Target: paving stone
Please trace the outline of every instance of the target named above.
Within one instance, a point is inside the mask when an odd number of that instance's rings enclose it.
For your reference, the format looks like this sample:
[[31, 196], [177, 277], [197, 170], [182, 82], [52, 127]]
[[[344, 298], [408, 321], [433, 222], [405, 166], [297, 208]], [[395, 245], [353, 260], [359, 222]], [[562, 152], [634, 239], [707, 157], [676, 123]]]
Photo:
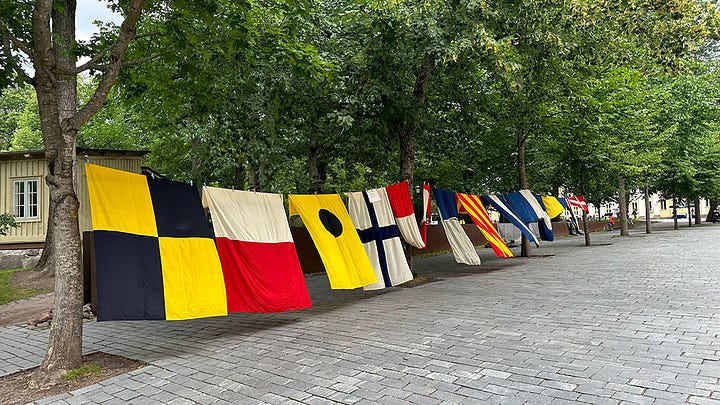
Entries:
[[[100, 351], [127, 356], [147, 362], [148, 366], [57, 398], [50, 403], [111, 403], [119, 401], [138, 403], [403, 403], [499, 403], [599, 403], [720, 403], [720, 346], [716, 334], [720, 327], [720, 269], [707, 251], [720, 250], [717, 227], [706, 224], [698, 227], [619, 239], [608, 233], [592, 234], [595, 247], [579, 247], [581, 238], [559, 238], [533, 251], [547, 258], [497, 259], [490, 249], [479, 249], [485, 268], [498, 269], [489, 273], [455, 263], [452, 254], [414, 259], [416, 273], [443, 280], [412, 288], [395, 288], [382, 291], [330, 290], [325, 273], [305, 276], [313, 303], [313, 309], [275, 314], [232, 314], [227, 317], [171, 322], [86, 322], [84, 326], [84, 352]], [[0, 327], [0, 376], [38, 365], [47, 345], [47, 331], [13, 326]]]

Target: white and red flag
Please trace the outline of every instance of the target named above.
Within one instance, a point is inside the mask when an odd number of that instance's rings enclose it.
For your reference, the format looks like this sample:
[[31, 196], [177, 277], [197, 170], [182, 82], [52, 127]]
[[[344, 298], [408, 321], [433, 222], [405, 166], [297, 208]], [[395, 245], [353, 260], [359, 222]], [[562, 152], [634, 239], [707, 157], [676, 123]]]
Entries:
[[566, 201], [568, 205], [573, 207], [577, 207], [581, 209], [587, 213], [589, 210], [583, 196], [576, 196], [572, 197], [565, 197]]
[[407, 181], [402, 182], [391, 185], [385, 187], [388, 199], [396, 222], [400, 232], [404, 240], [411, 245], [419, 249], [425, 249], [425, 242], [418, 226], [409, 190]]
[[431, 218], [432, 213], [430, 185], [427, 183], [423, 183], [423, 218], [420, 226], [420, 230], [424, 244], [427, 245], [427, 222], [429, 218]]
[[240, 191], [210, 187], [203, 187], [203, 201], [209, 207], [216, 238], [216, 242], [226, 286], [228, 312], [277, 312], [302, 309], [311, 307], [311, 303], [284, 208], [282, 195], [256, 192]]

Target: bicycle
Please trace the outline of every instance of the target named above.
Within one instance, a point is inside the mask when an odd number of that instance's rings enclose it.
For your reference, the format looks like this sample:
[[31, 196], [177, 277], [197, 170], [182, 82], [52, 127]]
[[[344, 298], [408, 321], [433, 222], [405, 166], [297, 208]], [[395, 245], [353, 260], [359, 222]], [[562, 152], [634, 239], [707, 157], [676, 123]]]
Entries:
[[608, 222], [604, 225], [603, 229], [607, 232], [610, 232], [614, 230], [614, 223], [612, 222]]

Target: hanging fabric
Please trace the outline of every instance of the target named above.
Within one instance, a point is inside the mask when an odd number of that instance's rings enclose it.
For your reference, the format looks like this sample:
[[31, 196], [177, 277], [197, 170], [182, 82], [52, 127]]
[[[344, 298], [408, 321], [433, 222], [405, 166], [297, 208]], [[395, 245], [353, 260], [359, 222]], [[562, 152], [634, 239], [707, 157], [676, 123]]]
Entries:
[[471, 265], [481, 265], [481, 261], [474, 246], [460, 224], [458, 218], [457, 204], [454, 193], [450, 191], [439, 189], [434, 189], [433, 192], [440, 213], [442, 225], [449, 243], [454, 255], [456, 262]]
[[365, 286], [378, 281], [371, 264], [353, 224], [339, 195], [335, 194], [326, 195], [290, 195], [288, 199], [290, 216], [300, 215], [312, 238], [317, 248], [326, 270], [331, 288], [336, 289], [351, 289]]
[[541, 201], [540, 196], [527, 189], [524, 189], [519, 192], [522, 195], [533, 210], [538, 218], [538, 226], [541, 239], [548, 241], [554, 241], [554, 236], [551, 220], [545, 209], [545, 208]]
[[431, 199], [431, 194], [430, 185], [427, 183], [423, 183], [423, 219], [421, 223], [421, 231], [423, 242], [427, 247], [427, 227], [428, 225], [427, 221], [431, 219], [432, 212]]
[[565, 209], [558, 199], [553, 196], [541, 196], [543, 204], [544, 202], [545, 208], [547, 213], [550, 218], [555, 218], [563, 213]]
[[482, 200], [486, 203], [490, 205], [504, 217], [512, 223], [532, 242], [539, 247], [539, 242], [536, 235], [533, 232], [519, 216], [515, 214], [514, 210], [509, 207], [506, 200], [500, 195], [489, 195], [485, 196], [482, 196]]
[[387, 186], [385, 188], [394, 217], [400, 232], [404, 240], [411, 245], [419, 249], [425, 248], [425, 243], [419, 229], [412, 202], [411, 196], [409, 190], [407, 181], [402, 182]]
[[581, 209], [587, 213], [589, 210], [583, 196], [576, 196], [572, 197], [565, 197], [565, 199], [568, 205], [572, 207], [576, 207]]
[[225, 281], [229, 312], [278, 312], [303, 309], [311, 307], [311, 303], [285, 212], [282, 195], [265, 193], [232, 190], [212, 187], [203, 187], [203, 203], [209, 208], [214, 227], [217, 245]]
[[378, 282], [362, 287], [366, 290], [375, 290], [398, 285], [413, 279], [413, 276], [406, 259], [400, 238], [400, 233], [393, 214], [385, 187], [361, 192], [354, 192], [348, 193], [348, 209], [350, 217], [356, 228], [377, 277]]
[[503, 239], [498, 232], [487, 212], [479, 196], [461, 193], [457, 193], [457, 198], [473, 220], [495, 253], [497, 257], [509, 258], [514, 256]]
[[217, 251], [196, 190], [188, 184], [159, 179], [149, 179], [141, 175], [94, 165], [86, 164], [86, 170], [94, 238], [97, 293], [97, 316], [99, 321], [114, 320], [175, 320], [227, 315], [227, 305], [223, 275]]

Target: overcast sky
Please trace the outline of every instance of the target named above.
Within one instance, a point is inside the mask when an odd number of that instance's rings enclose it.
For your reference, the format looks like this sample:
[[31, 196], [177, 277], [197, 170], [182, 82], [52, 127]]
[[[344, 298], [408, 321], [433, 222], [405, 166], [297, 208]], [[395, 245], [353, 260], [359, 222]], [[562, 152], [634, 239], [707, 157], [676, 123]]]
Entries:
[[98, 32], [97, 28], [92, 22], [98, 20], [104, 23], [113, 22], [119, 25], [122, 20], [122, 16], [113, 12], [107, 7], [108, 3], [106, 1], [92, 0], [77, 0], [76, 19], [76, 32], [78, 40], [88, 40], [93, 34]]

